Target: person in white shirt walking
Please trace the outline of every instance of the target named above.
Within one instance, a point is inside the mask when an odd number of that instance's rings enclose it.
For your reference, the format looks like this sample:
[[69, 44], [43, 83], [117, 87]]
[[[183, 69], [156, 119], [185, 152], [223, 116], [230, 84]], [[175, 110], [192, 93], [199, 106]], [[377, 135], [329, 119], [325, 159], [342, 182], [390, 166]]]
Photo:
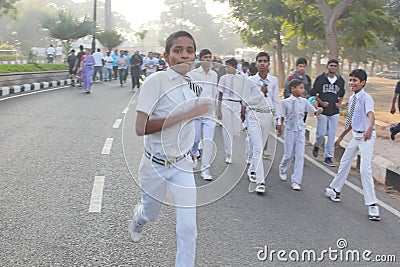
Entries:
[[[213, 154], [213, 141], [216, 124], [215, 112], [215, 108], [204, 116], [195, 120], [196, 133], [193, 147], [192, 147], [191, 151], [195, 158], [196, 159], [201, 159], [201, 177], [205, 180], [212, 180], [213, 178], [210, 172], [211, 163]], [[200, 74], [203, 82], [199, 84], [203, 89], [200, 96], [202, 98], [206, 98], [215, 102], [216, 102], [216, 88], [218, 80], [217, 73], [210, 69], [210, 63], [212, 59], [212, 52], [208, 49], [202, 49], [199, 54], [200, 66], [192, 71]], [[199, 152], [199, 144], [202, 139], [202, 153]]]
[[287, 181], [287, 172], [291, 165], [291, 161], [295, 158], [294, 169], [291, 179], [291, 186], [293, 190], [300, 191], [302, 182], [304, 161], [305, 141], [305, 131], [304, 112], [313, 113], [318, 116], [324, 111], [320, 106], [317, 110], [312, 105], [304, 96], [305, 89], [303, 81], [297, 79], [293, 79], [288, 83], [288, 87], [290, 90], [291, 95], [282, 101], [282, 119], [285, 123], [284, 140], [284, 154], [279, 165], [279, 174], [282, 181]]
[[97, 73], [99, 73], [99, 80], [102, 81], [103, 81], [103, 70], [104, 60], [104, 56], [101, 52], [101, 49], [99, 48], [98, 47], [97, 52], [93, 53], [93, 57], [95, 62], [93, 76], [93, 82], [95, 82], [96, 81]]
[[349, 142], [341, 159], [337, 175], [333, 179], [329, 187], [325, 189], [325, 195], [335, 202], [341, 201], [341, 192], [348, 175], [355, 156], [359, 153], [361, 154], [360, 165], [361, 182], [364, 193], [364, 202], [368, 209], [368, 215], [370, 220], [378, 221], [381, 219], [375, 193], [374, 182], [372, 175], [372, 161], [374, 144], [376, 137], [375, 127], [374, 101], [370, 94], [365, 91], [365, 87], [367, 80], [367, 75], [365, 71], [361, 69], [355, 69], [349, 75], [349, 87], [354, 93], [349, 100], [348, 113], [344, 131], [340, 134], [334, 144], [335, 147], [339, 147], [342, 140], [347, 133], [351, 131], [353, 136], [350, 142]]
[[110, 51], [107, 51], [106, 54], [107, 55], [103, 58], [104, 62], [104, 81], [110, 81], [112, 80], [113, 72], [113, 58]]

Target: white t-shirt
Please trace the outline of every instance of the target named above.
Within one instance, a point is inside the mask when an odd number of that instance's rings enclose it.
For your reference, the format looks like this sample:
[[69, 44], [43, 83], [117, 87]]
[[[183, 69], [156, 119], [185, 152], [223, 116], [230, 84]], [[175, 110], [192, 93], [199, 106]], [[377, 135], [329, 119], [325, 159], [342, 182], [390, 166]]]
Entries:
[[56, 49], [56, 55], [58, 56], [62, 56], [63, 54], [63, 50], [62, 46], [58, 46]]
[[46, 50], [46, 54], [48, 55], [52, 54], [50, 55], [54, 55], [55, 51], [55, 48], [53, 47], [48, 47]]
[[[207, 73], [204, 71], [203, 67], [199, 66], [201, 67], [195, 69], [192, 71], [194, 82], [203, 88], [200, 98], [212, 99], [216, 100], [217, 98], [217, 89], [218, 77], [216, 72], [210, 69]], [[204, 114], [204, 117], [211, 118], [215, 118], [215, 105], [213, 110], [212, 108], [208, 113]]]
[[[139, 95], [136, 110], [149, 115], [149, 120], [165, 118], [186, 112], [194, 107], [197, 99], [196, 95], [190, 88], [187, 82], [180, 74], [170, 68], [166, 71], [158, 72], [146, 78]], [[195, 132], [193, 120], [189, 121], [182, 121], [164, 129], [161, 131], [146, 135], [144, 139], [144, 145], [146, 150], [152, 154], [170, 157], [178, 157], [187, 153], [193, 147]]]
[[158, 59], [153, 57], [153, 58], [149, 59], [151, 58], [146, 58], [144, 63], [145, 63], [146, 68], [146, 72], [151, 73], [157, 72], [156, 71], [157, 69]]
[[103, 55], [101, 52], [96, 52], [94, 53], [93, 54], [94, 62], [95, 62], [94, 66], [103, 66], [103, 61], [102, 63]]
[[112, 68], [113, 64], [113, 57], [111, 56], [106, 56], [103, 58], [105, 62], [105, 67], [108, 68]]

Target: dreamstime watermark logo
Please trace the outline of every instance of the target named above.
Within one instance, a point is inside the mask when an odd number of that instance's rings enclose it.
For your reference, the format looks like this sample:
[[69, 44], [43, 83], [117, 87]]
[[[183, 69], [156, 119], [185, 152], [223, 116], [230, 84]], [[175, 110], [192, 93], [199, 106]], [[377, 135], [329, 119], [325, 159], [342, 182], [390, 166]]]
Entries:
[[266, 245], [256, 253], [259, 261], [267, 261], [272, 262], [276, 261], [285, 262], [321, 262], [325, 261], [340, 262], [396, 262], [396, 255], [376, 255], [370, 250], [366, 250], [348, 249], [348, 243], [346, 239], [341, 238], [336, 241], [336, 247], [331, 247], [318, 251], [311, 249], [297, 250], [271, 249]]

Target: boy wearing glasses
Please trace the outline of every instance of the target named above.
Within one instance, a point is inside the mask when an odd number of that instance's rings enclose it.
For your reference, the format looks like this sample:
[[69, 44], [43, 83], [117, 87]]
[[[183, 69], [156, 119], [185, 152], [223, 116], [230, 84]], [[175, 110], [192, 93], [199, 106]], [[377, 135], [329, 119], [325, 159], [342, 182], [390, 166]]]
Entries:
[[318, 121], [316, 133], [316, 138], [312, 154], [317, 158], [320, 145], [324, 142], [326, 136], [328, 137], [325, 143], [324, 156], [324, 163], [331, 167], [336, 167], [332, 160], [334, 153], [334, 148], [335, 136], [339, 118], [339, 109], [342, 102], [345, 91], [344, 87], [345, 83], [344, 79], [337, 73], [339, 62], [335, 59], [330, 59], [327, 64], [327, 68], [328, 72], [322, 74], [317, 77], [313, 85], [310, 95], [315, 96], [318, 103], [318, 107], [323, 107], [323, 113], [318, 117]]

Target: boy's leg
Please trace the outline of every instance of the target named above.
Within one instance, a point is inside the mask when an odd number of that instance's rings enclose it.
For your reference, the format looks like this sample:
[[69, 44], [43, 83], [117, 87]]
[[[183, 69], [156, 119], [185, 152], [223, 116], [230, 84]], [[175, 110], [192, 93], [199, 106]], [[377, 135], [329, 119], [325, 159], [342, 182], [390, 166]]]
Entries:
[[377, 203], [377, 201], [375, 193], [374, 182], [372, 174], [372, 168], [371, 166], [374, 146], [375, 136], [372, 137], [372, 138], [366, 141], [360, 141], [360, 145], [359, 145], [361, 157], [360, 164], [360, 169], [361, 179], [364, 195], [365, 205], [369, 205]]
[[232, 121], [232, 111], [230, 107], [222, 105], [221, 109], [222, 115], [222, 121], [221, 119], [222, 125], [222, 132], [224, 145], [225, 151], [225, 156], [228, 157], [232, 157], [232, 138], [233, 140], [232, 131], [233, 133], [232, 126], [233, 128]]
[[339, 114], [337, 114], [330, 116], [326, 116], [327, 118], [327, 135], [328, 137], [325, 146], [324, 152], [325, 158], [333, 158], [334, 156], [334, 142], [335, 142], [337, 126], [338, 126]]
[[297, 132], [294, 132], [294, 136], [293, 140], [295, 140], [294, 146], [294, 154], [295, 158], [294, 165], [294, 169], [293, 173], [291, 177], [291, 182], [300, 185], [302, 182], [303, 173], [304, 161], [305, 141], [305, 130], [301, 130]]
[[196, 187], [193, 173], [185, 170], [191, 169], [192, 163], [190, 159], [190, 163], [186, 158], [179, 161], [177, 168], [173, 167], [170, 170], [169, 188], [172, 194], [174, 200], [174, 204], [176, 208], [176, 224], [177, 246], [176, 260], [175, 267], [193, 267], [195, 262], [196, 240], [197, 236], [196, 215]]
[[216, 124], [216, 121], [212, 119], [203, 119], [203, 147], [202, 160], [202, 164], [201, 169], [203, 170], [207, 169], [208, 172], [212, 161], [213, 154], [213, 142]]
[[345, 181], [346, 180], [353, 162], [353, 160], [357, 153], [359, 149], [358, 147], [359, 143], [359, 141], [358, 141], [353, 138], [352, 138], [345, 150], [344, 154], [342, 156], [337, 174], [330, 184], [330, 187], [334, 189], [337, 192], [341, 192], [343, 186]]
[[200, 155], [198, 148], [199, 148], [199, 144], [201, 140], [202, 121], [202, 118], [198, 118], [194, 120], [195, 130], [195, 134], [194, 143], [191, 149], [191, 151], [195, 158], [199, 157]]
[[317, 117], [318, 124], [317, 122], [316, 139], [314, 145], [314, 147], [320, 147], [320, 146], [324, 141], [324, 139], [327, 134], [327, 127], [328, 119], [328, 117], [322, 114]]
[[295, 139], [295, 134], [294, 132], [289, 130], [285, 130], [284, 135], [284, 153], [281, 162], [279, 166], [280, 170], [281, 173], [286, 174], [291, 165], [291, 161], [293, 157], [294, 153]]
[[263, 166], [262, 153], [264, 145], [263, 140], [263, 135], [260, 123], [254, 111], [248, 116], [248, 131], [251, 136], [253, 144], [253, 155], [250, 166], [248, 171], [249, 173], [254, 172], [256, 173], [256, 180], [257, 184], [264, 182], [264, 170]]

